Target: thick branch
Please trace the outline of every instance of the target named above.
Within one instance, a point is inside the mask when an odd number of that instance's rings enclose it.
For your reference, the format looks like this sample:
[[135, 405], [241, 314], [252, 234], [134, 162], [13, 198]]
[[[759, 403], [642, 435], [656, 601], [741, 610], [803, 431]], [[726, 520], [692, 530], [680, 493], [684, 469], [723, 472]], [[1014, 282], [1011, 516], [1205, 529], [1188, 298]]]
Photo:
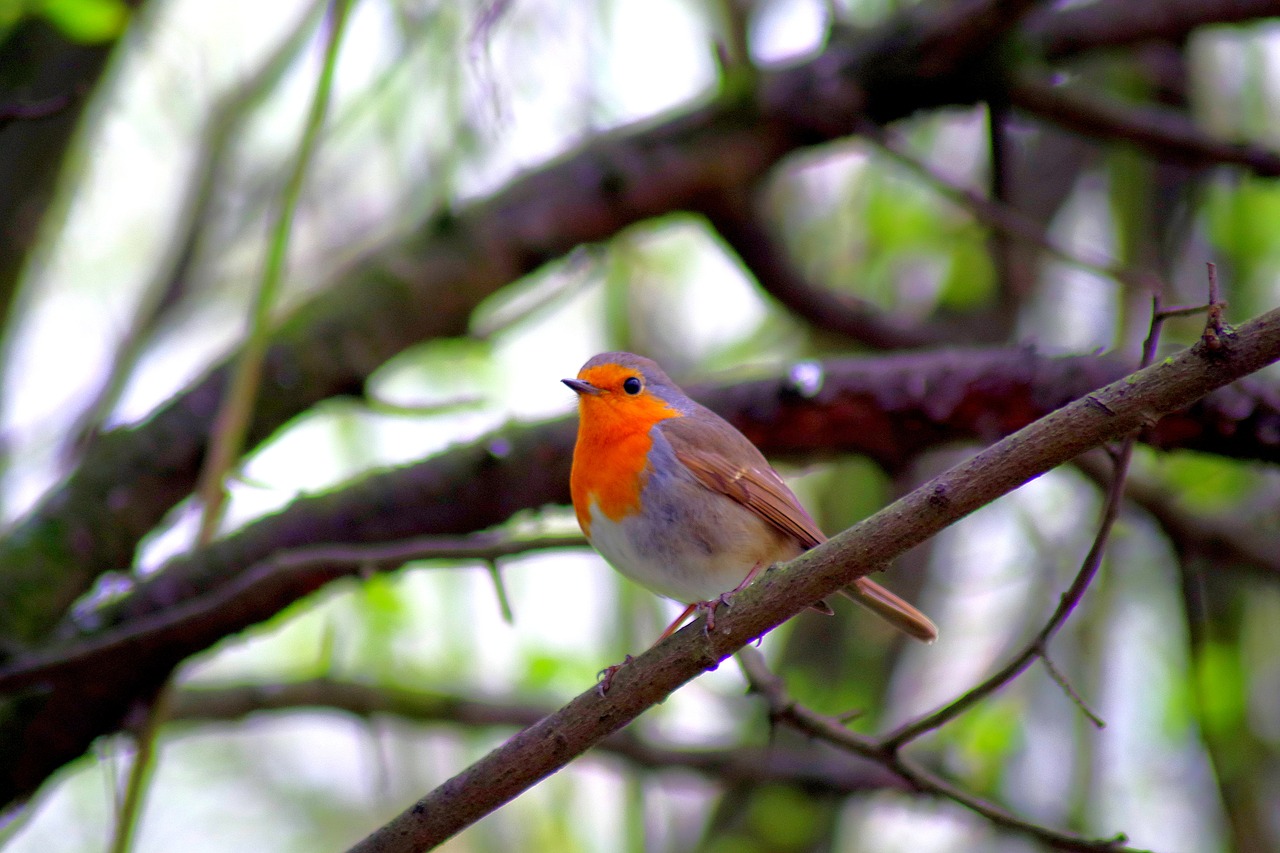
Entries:
[[970, 512], [1094, 446], [1124, 436], [1220, 386], [1280, 358], [1280, 309], [1240, 327], [1224, 353], [1198, 346], [1119, 381], [1040, 420], [922, 486], [889, 507], [788, 564], [773, 568], [742, 592], [708, 635], [701, 619], [620, 669], [607, 696], [591, 689], [546, 719], [522, 732], [432, 792], [352, 850], [365, 853], [419, 850], [437, 845], [546, 777], [691, 679], [816, 601], [855, 579], [877, 569]]

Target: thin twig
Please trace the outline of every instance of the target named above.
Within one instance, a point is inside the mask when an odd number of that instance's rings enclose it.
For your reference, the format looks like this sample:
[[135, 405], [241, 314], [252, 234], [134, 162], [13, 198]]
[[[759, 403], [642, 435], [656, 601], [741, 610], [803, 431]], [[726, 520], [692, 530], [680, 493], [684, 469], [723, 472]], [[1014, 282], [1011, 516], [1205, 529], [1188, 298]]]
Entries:
[[1074, 267], [1127, 284], [1136, 289], [1153, 292], [1163, 289], [1160, 277], [1153, 271], [1132, 269], [1100, 256], [1090, 257], [1061, 245], [1053, 240], [1041, 225], [1014, 208], [984, 195], [970, 188], [953, 182], [916, 157], [907, 152], [882, 128], [870, 122], [862, 122], [857, 128], [858, 133], [871, 141], [890, 158], [925, 180], [946, 198], [970, 212], [977, 220], [989, 228], [1038, 248], [1060, 261]]
[[[1109, 485], [1098, 531], [1078, 573], [1049, 620], [1031, 641], [1003, 667], [991, 676], [938, 710], [902, 725], [882, 738], [880, 743], [885, 750], [896, 751], [909, 742], [948, 723], [1014, 680], [1038, 658], [1044, 658], [1051, 674], [1072, 700], [1093, 720], [1098, 721], [1066, 681], [1046, 659], [1049, 642], [1065, 623], [1082, 598], [1098, 571], [1123, 498], [1124, 484], [1138, 433], [1134, 432], [1125, 438], [1115, 456], [1112, 479]], [[1150, 331], [1143, 345], [1141, 368], [1146, 368], [1153, 362], [1162, 325], [1164, 321], [1159, 295], [1153, 296]]]
[[197, 541], [203, 545], [211, 540], [221, 519], [227, 496], [224, 480], [241, 454], [252, 416], [270, 335], [271, 315], [282, 287], [289, 244], [306, 174], [317, 147], [329, 104], [341, 41], [348, 13], [355, 0], [332, 0], [325, 57], [298, 148], [280, 200], [280, 209], [269, 245], [264, 269], [250, 314], [248, 335], [232, 376], [230, 387], [217, 414], [211, 436], [209, 452], [196, 491], [203, 505]]
[[146, 714], [146, 722], [135, 738], [135, 751], [125, 787], [124, 795], [115, 817], [111, 841], [108, 850], [112, 853], [127, 853], [131, 848], [147, 790], [155, 768], [156, 760], [156, 747], [160, 728], [167, 719], [174, 686], [170, 680], [163, 685]]
[[1043, 650], [1040, 655], [1040, 659], [1050, 676], [1071, 700], [1085, 717], [1099, 730], [1106, 728], [1106, 722], [1095, 712], [1090, 708], [1067, 678], [1054, 663], [1047, 650]]
[[[329, 12], [329, 29], [323, 64], [294, 166], [282, 196], [281, 211], [252, 314], [248, 338], [229, 391], [217, 415], [209, 456], [201, 473], [200, 495], [204, 502], [197, 544], [206, 546], [216, 530], [226, 498], [225, 478], [240, 454], [252, 415], [269, 333], [270, 316], [281, 285], [288, 244], [306, 170], [316, 148], [332, 90], [339, 50], [348, 14], [355, 0], [333, 0]], [[125, 799], [116, 820], [110, 849], [112, 853], [129, 852], [155, 762], [157, 737], [167, 712], [173, 684], [165, 679], [149, 709], [148, 722], [136, 740], [137, 746], [127, 783]]]
[[744, 648], [736, 654], [751, 688], [766, 700], [771, 718], [874, 762], [899, 776], [915, 789], [943, 797], [971, 810], [998, 826], [1021, 833], [1059, 849], [1092, 853], [1127, 850], [1124, 836], [1096, 840], [1057, 830], [1019, 818], [1005, 808], [973, 795], [940, 776], [929, 771], [891, 747], [887, 749], [876, 739], [850, 731], [839, 719], [820, 714], [798, 703], [787, 693], [784, 682], [768, 668], [761, 653], [754, 649]]

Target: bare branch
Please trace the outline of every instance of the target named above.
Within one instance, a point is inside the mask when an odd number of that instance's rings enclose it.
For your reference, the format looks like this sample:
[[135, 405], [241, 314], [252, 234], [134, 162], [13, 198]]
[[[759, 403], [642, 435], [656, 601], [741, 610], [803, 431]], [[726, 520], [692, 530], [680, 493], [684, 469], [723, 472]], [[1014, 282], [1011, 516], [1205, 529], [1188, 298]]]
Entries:
[[763, 289], [794, 313], [818, 328], [845, 336], [866, 346], [883, 350], [912, 348], [949, 343], [995, 341], [1005, 339], [1007, 330], [990, 312], [954, 316], [931, 321], [908, 320], [897, 318], [862, 300], [809, 282], [788, 256], [785, 247], [770, 234], [768, 227], [754, 210], [749, 194], [725, 195], [704, 202], [701, 209], [715, 230], [752, 273]]
[[745, 647], [737, 654], [753, 690], [764, 698], [770, 709], [771, 718], [879, 764], [899, 776], [915, 789], [940, 796], [962, 805], [999, 827], [1026, 835], [1057, 849], [1090, 853], [1105, 853], [1109, 851], [1129, 851], [1123, 836], [1112, 839], [1089, 839], [1018, 818], [1005, 808], [975, 796], [923, 767], [892, 748], [887, 749], [874, 739], [850, 731], [842, 720], [817, 713], [798, 703], [789, 696], [782, 680], [769, 670], [759, 652]]
[[1056, 86], [1042, 79], [1025, 74], [1009, 87], [1008, 96], [1012, 105], [1026, 112], [1090, 137], [1134, 145], [1159, 160], [1199, 165], [1237, 165], [1267, 178], [1280, 175], [1280, 153], [1249, 144], [1234, 143], [1213, 139], [1193, 124], [1186, 115], [1165, 109], [1113, 101]]
[[1242, 23], [1274, 17], [1280, 12], [1275, 0], [1127, 0], [1122, 3], [1100, 3], [1074, 4], [1066, 8], [1058, 8], [1059, 4], [1046, 4], [1027, 18], [1023, 32], [1051, 59], [1064, 59], [1088, 50], [1124, 46], [1157, 39], [1181, 43], [1194, 29], [1214, 24]]
[[[302, 682], [186, 688], [176, 693], [170, 719], [177, 723], [238, 722], [253, 714], [326, 708], [340, 710], [362, 718], [392, 717], [411, 722], [478, 728], [524, 728], [535, 724], [555, 709], [515, 700], [478, 700], [393, 686], [373, 686], [356, 682], [321, 679]], [[600, 741], [593, 751], [618, 756], [634, 766], [655, 770], [676, 769], [692, 770], [723, 783], [778, 782], [834, 794], [850, 794], [889, 788], [909, 793], [910, 789], [892, 774], [870, 765], [852, 765], [846, 760], [812, 752], [746, 747], [715, 749], [689, 749], [668, 747], [652, 743], [625, 729]]]
[[[955, 719], [986, 698], [1013, 681], [1038, 658], [1042, 659], [1055, 681], [1092, 722], [1101, 726], [1101, 720], [1087, 708], [1074, 689], [1048, 658], [1049, 643], [1075, 610], [1101, 566], [1111, 531], [1118, 517], [1129, 467], [1137, 435], [1136, 431], [1126, 436], [1114, 457], [1112, 478], [1108, 486], [1098, 530], [1078, 573], [1049, 620], [1030, 642], [1001, 669], [938, 710], [902, 725], [878, 741], [882, 749], [895, 753], [910, 741]], [[1153, 298], [1150, 331], [1143, 345], [1141, 367], [1147, 370], [1153, 361], [1164, 319], [1160, 299], [1158, 295]], [[1114, 414], [1114, 408], [1100, 398], [1090, 395], [1085, 402], [1094, 404], [1107, 414]], [[1155, 421], [1147, 417], [1136, 426], [1143, 428]], [[1206, 355], [1213, 351], [1205, 346]]]

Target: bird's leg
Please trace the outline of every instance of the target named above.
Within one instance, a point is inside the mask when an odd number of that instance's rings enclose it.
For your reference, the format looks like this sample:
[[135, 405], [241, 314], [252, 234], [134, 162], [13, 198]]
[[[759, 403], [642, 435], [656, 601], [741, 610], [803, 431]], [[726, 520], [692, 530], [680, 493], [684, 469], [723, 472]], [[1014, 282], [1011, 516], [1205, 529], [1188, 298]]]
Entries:
[[696, 602], [687, 606], [669, 625], [655, 642], [655, 645], [675, 633], [693, 613], [705, 604], [705, 602]]
[[[689, 604], [668, 626], [654, 644], [656, 645], [673, 634], [696, 612], [706, 611], [707, 617], [705, 631], [709, 633], [715, 629], [715, 609], [720, 606], [729, 607], [732, 596], [750, 584], [759, 574], [763, 567], [762, 563], [756, 563], [741, 582], [733, 589], [713, 599]], [[621, 663], [607, 667], [598, 673], [598, 690], [602, 696], [607, 693], [617, 672], [634, 659], [628, 654]]]
[[597, 689], [599, 693], [602, 697], [606, 695], [617, 672], [625, 665], [632, 662], [635, 659], [628, 653], [621, 663], [607, 667], [601, 670], [597, 675], [598, 680]]
[[731, 590], [709, 600], [695, 603], [681, 617], [681, 622], [691, 610], [705, 611], [707, 615], [705, 627], [706, 634], [715, 630], [715, 610], [721, 606], [730, 607], [732, 597], [750, 584], [759, 574], [763, 567], [763, 563], [757, 562], [738, 585]]

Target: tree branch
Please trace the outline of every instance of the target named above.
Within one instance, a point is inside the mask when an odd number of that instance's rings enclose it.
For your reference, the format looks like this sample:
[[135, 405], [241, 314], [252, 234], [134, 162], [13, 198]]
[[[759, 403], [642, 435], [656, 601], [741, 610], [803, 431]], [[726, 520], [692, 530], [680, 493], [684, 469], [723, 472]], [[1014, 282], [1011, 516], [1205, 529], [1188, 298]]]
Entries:
[[352, 849], [354, 853], [391, 853], [429, 848], [448, 838], [546, 777], [691, 679], [824, 596], [878, 568], [984, 504], [1094, 446], [1128, 434], [1217, 387], [1280, 358], [1280, 313], [1279, 309], [1241, 326], [1225, 351], [1213, 352], [1200, 344], [1160, 364], [1135, 373], [1032, 424], [926, 484], [875, 515], [789, 563], [774, 567], [736, 597], [733, 608], [716, 618], [716, 630], [708, 634], [701, 618], [619, 670], [607, 695], [590, 689], [555, 713], [517, 735], [431, 793]]
[[[1126, 482], [1125, 497], [1149, 515], [1160, 527], [1177, 551], [1185, 555], [1202, 557], [1224, 567], [1233, 565], [1272, 580], [1280, 580], [1280, 539], [1258, 527], [1230, 517], [1204, 517], [1181, 506], [1169, 488], [1151, 480], [1132, 476]], [[1092, 480], [1101, 485], [1105, 482], [1104, 464], [1092, 454], [1086, 454], [1075, 460], [1076, 467]]]
[[807, 280], [788, 256], [786, 249], [770, 232], [767, 225], [755, 211], [749, 194], [739, 193], [707, 200], [701, 209], [713, 228], [753, 275], [764, 290], [793, 313], [818, 328], [841, 335], [869, 347], [883, 350], [916, 348], [944, 344], [993, 342], [1005, 339], [1007, 329], [989, 312], [955, 315], [930, 321], [910, 320], [897, 318], [856, 297], [823, 287]]
[[[1118, 517], [1128, 471], [1137, 434], [1131, 433], [1125, 437], [1114, 457], [1113, 474], [1107, 486], [1102, 515], [1096, 535], [1080, 568], [1069, 588], [1061, 597], [1057, 607], [1042, 629], [1001, 669], [938, 710], [905, 724], [879, 740], [880, 749], [895, 754], [906, 744], [925, 733], [938, 729], [1013, 681], [1037, 659], [1042, 659], [1054, 679], [1085, 714], [1101, 728], [1101, 721], [1087, 707], [1048, 657], [1049, 643], [1075, 610], [1101, 566], [1111, 532]], [[1150, 332], [1144, 344], [1141, 367], [1147, 369], [1153, 360], [1161, 328], [1167, 316], [1161, 309], [1160, 297], [1153, 298]], [[1085, 400], [1108, 412], [1108, 404], [1090, 394]], [[1217, 305], [1216, 280], [1211, 287], [1211, 304]], [[1211, 346], [1205, 345], [1206, 354], [1211, 352]]]
[[225, 584], [43, 654], [26, 656], [0, 667], [0, 693], [11, 693], [25, 688], [67, 679], [77, 680], [107, 660], [146, 659], [165, 646], [188, 646], [192, 634], [221, 633], [226, 624], [242, 622], [246, 617], [257, 622], [255, 602], [278, 600], [289, 591], [319, 588], [335, 580], [397, 570], [410, 562], [432, 560], [493, 562], [500, 558], [536, 551], [586, 547], [586, 540], [579, 536], [549, 536], [522, 540], [491, 533], [461, 538], [426, 537], [375, 545], [319, 545], [278, 552], [239, 572]]
[[[373, 686], [356, 682], [320, 679], [310, 681], [242, 686], [185, 688], [176, 692], [170, 720], [179, 723], [237, 722], [257, 713], [317, 709], [336, 709], [364, 719], [391, 717], [418, 723], [433, 723], [474, 728], [523, 728], [533, 725], [552, 712], [553, 708], [512, 701], [477, 700], [392, 686]], [[868, 764], [852, 765], [846, 760], [806, 751], [737, 747], [717, 749], [689, 749], [666, 747], [652, 743], [625, 729], [601, 740], [594, 750], [622, 758], [636, 767], [658, 770], [686, 769], [728, 785], [747, 781], [791, 784], [811, 791], [845, 795], [887, 789], [910, 792], [910, 788], [892, 774]]]
[[1090, 839], [1018, 818], [1007, 809], [975, 796], [903, 755], [895, 749], [887, 749], [875, 739], [850, 731], [841, 720], [818, 713], [798, 703], [790, 697], [782, 680], [768, 669], [761, 654], [752, 648], [744, 648], [737, 654], [753, 691], [761, 695], [767, 702], [772, 720], [785, 723], [811, 736], [830, 743], [882, 766], [918, 790], [951, 800], [983, 817], [995, 825], [1031, 837], [1056, 849], [1092, 853], [1133, 850], [1125, 846], [1123, 835], [1112, 839]]
[[[266, 619], [333, 579], [351, 573], [351, 561], [285, 569], [275, 555], [304, 548], [303, 557], [366, 544], [376, 548], [417, 536], [456, 537], [502, 524], [518, 511], [566, 502], [574, 424], [566, 420], [511, 428], [415, 465], [374, 474], [336, 492], [304, 498], [208, 547], [172, 561], [129, 594], [68, 631], [89, 636], [42, 645], [39, 651], [14, 657], [4, 677], [45, 684], [26, 704], [26, 719], [0, 727], [0, 740], [21, 753], [10, 765], [22, 768], [21, 786], [32, 788], [61, 764], [82, 754], [94, 737], [116, 730], [135, 703], [146, 699], [179, 661], [246, 627]], [[901, 469], [925, 450], [960, 441], [990, 442], [1124, 374], [1118, 361], [1095, 357], [1044, 358], [1027, 349], [904, 354], [872, 359], [833, 360], [801, 373], [730, 385], [691, 387], [693, 395], [730, 419], [768, 454], [811, 458], [815, 453], [852, 452], [865, 454], [892, 470]], [[1189, 446], [1251, 458], [1280, 459], [1274, 436], [1280, 433], [1279, 394], [1257, 383], [1237, 383], [1162, 421], [1145, 437], [1158, 447]]]
[[1115, 101], [1068, 90], [1025, 73], [1009, 87], [1008, 98], [1014, 107], [1073, 131], [1098, 139], [1121, 142], [1133, 145], [1160, 161], [1197, 165], [1235, 165], [1248, 169], [1261, 176], [1274, 177], [1280, 175], [1280, 153], [1251, 144], [1233, 143], [1212, 138], [1200, 129], [1184, 114], [1165, 109]]
[[1064, 9], [1054, 8], [1050, 3], [1028, 16], [1023, 32], [1049, 59], [1063, 60], [1089, 50], [1126, 46], [1149, 40], [1182, 41], [1197, 28], [1215, 24], [1243, 23], [1275, 16], [1278, 12], [1275, 0], [1126, 0], [1122, 3], [1076, 4]]

